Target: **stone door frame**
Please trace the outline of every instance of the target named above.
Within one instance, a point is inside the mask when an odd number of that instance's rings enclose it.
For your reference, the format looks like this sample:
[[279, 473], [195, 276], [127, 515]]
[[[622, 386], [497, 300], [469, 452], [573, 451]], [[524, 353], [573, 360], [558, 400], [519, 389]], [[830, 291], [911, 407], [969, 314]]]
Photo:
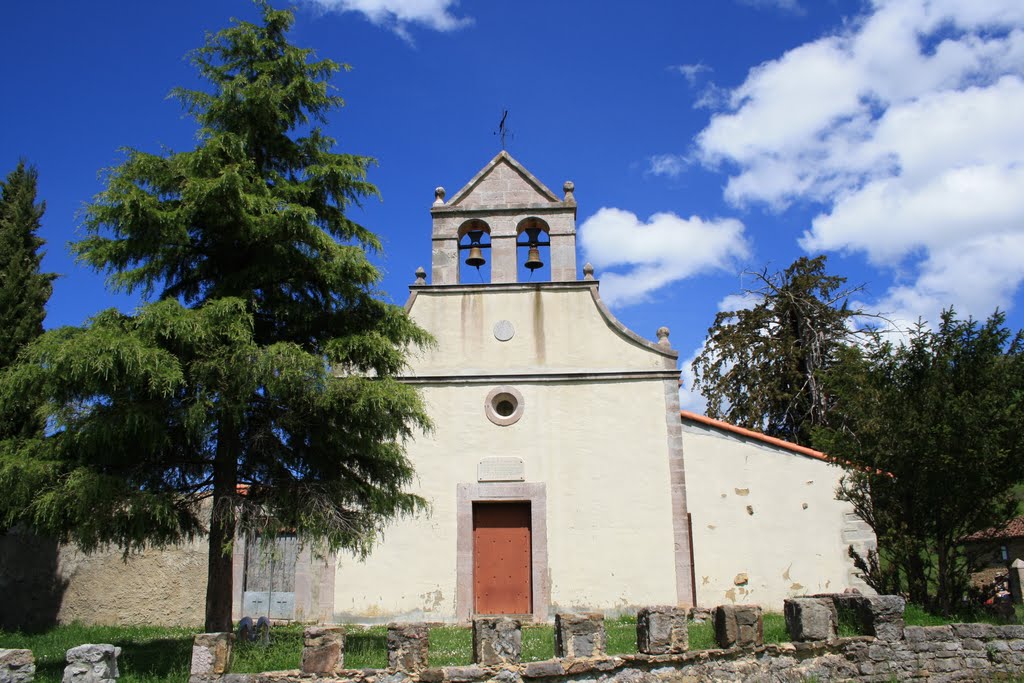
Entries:
[[547, 620], [550, 606], [550, 583], [548, 577], [548, 560], [546, 520], [546, 488], [544, 483], [463, 483], [457, 485], [456, 500], [457, 534], [457, 552], [456, 615], [460, 622], [469, 623], [473, 617], [473, 502], [529, 502], [531, 510], [531, 549], [532, 615], [534, 621], [542, 622]]

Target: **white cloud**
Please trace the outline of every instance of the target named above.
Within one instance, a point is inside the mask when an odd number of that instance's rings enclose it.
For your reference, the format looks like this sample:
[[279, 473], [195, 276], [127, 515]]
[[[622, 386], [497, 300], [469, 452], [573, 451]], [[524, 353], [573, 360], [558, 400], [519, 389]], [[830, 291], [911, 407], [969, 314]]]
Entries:
[[823, 209], [799, 241], [806, 250], [861, 251], [876, 265], [892, 269], [899, 279], [880, 303], [896, 315], [934, 319], [941, 308], [954, 303], [962, 313], [984, 317], [997, 305], [1007, 307], [1024, 278], [1019, 264], [1024, 247], [1024, 143], [1019, 116], [1024, 109], [1024, 3], [1019, 0], [873, 0], [870, 12], [842, 31], [796, 47], [775, 60], [756, 66], [696, 139], [698, 157], [706, 166], [735, 168], [725, 188], [726, 199], [737, 206], [760, 202], [778, 211], [797, 201], [820, 203]]
[[691, 87], [695, 86], [698, 78], [700, 74], [711, 71], [711, 68], [701, 63], [676, 65], [669, 68], [679, 73], [685, 78]]
[[601, 296], [610, 305], [627, 305], [644, 301], [650, 293], [675, 281], [709, 271], [733, 268], [736, 260], [749, 257], [749, 246], [745, 237], [743, 223], [734, 219], [706, 220], [696, 216], [683, 218], [671, 213], [656, 213], [645, 222], [630, 212], [615, 208], [602, 208], [580, 225], [579, 236], [585, 258], [594, 264], [602, 283]]
[[408, 29], [411, 24], [419, 24], [438, 31], [446, 32], [461, 28], [472, 22], [471, 18], [455, 16], [452, 12], [459, 0], [305, 0], [307, 3], [328, 11], [345, 12], [359, 12], [376, 25], [391, 29], [406, 40], [410, 40]]
[[670, 154], [659, 154], [648, 158], [648, 173], [660, 176], [676, 177], [682, 174], [691, 163], [684, 155]]
[[804, 9], [797, 0], [738, 0], [742, 4], [757, 7], [772, 7], [799, 14], [804, 14]]

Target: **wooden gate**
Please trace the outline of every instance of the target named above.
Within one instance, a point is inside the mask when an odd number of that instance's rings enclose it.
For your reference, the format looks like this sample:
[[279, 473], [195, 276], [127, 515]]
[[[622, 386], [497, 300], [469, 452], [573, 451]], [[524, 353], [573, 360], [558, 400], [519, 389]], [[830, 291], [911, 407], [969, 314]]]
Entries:
[[473, 503], [474, 608], [475, 614], [528, 614], [532, 612], [531, 510], [529, 502], [495, 503]]
[[298, 548], [297, 538], [293, 535], [280, 535], [273, 542], [267, 543], [258, 538], [250, 538], [246, 544], [246, 555], [243, 597], [243, 615], [254, 617], [266, 616], [272, 619], [293, 619], [295, 598], [295, 571]]

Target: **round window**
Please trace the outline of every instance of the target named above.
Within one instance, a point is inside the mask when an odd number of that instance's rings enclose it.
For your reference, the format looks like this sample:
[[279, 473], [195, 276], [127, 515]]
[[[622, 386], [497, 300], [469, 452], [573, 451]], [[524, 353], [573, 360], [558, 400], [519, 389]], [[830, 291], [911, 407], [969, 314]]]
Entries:
[[500, 426], [508, 426], [518, 421], [522, 415], [524, 406], [524, 401], [521, 393], [513, 387], [503, 386], [492, 389], [488, 394], [484, 403], [485, 413], [491, 422]]

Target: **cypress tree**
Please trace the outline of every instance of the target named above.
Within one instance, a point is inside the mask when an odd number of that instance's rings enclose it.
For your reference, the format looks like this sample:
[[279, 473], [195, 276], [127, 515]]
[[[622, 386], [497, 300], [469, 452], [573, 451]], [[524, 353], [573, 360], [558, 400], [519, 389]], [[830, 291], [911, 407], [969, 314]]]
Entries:
[[[41, 272], [42, 248], [45, 241], [37, 235], [46, 204], [36, 202], [37, 186], [37, 170], [21, 160], [13, 171], [0, 184], [0, 331], [0, 370], [10, 366], [24, 347], [42, 334], [46, 305], [52, 292], [53, 274]], [[33, 415], [33, 406], [6, 406], [0, 421], [0, 438], [31, 433], [39, 429], [40, 425]]]
[[[7, 442], [0, 453], [0, 484], [13, 492], [0, 506], [0, 521], [20, 521], [89, 549], [112, 543], [129, 550], [209, 534], [206, 630], [231, 630], [232, 540], [239, 534], [273, 535], [287, 528], [322, 549], [366, 552], [385, 523], [421, 508], [423, 499], [404, 491], [414, 475], [402, 445], [415, 431], [430, 427], [416, 390], [397, 381], [408, 350], [430, 339], [399, 307], [378, 300], [379, 274], [366, 255], [380, 247], [378, 237], [346, 216], [346, 209], [378, 191], [365, 177], [372, 158], [334, 152], [335, 142], [320, 129], [328, 112], [343, 104], [328, 82], [343, 66], [287, 42], [294, 15], [261, 2], [262, 24], [239, 21], [209, 37], [191, 58], [208, 89], [173, 91], [200, 126], [195, 149], [158, 155], [128, 149], [125, 161], [107, 173], [106, 186], [86, 210], [86, 237], [72, 247], [81, 261], [107, 274], [110, 287], [156, 299], [129, 317], [113, 310], [100, 313], [83, 329], [61, 329], [45, 334], [0, 385], [0, 397], [39, 396], [45, 400], [52, 429], [42, 438]], [[212, 509], [207, 527], [203, 504]]]

